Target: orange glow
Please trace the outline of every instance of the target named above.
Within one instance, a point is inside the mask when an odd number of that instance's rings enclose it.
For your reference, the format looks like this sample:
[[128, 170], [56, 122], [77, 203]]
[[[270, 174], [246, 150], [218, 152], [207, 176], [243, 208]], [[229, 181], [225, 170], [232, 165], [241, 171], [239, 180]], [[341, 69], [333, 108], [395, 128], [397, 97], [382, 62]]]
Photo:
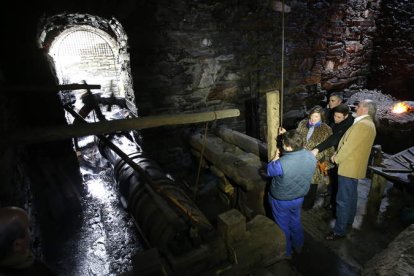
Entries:
[[398, 102], [400, 103], [396, 103], [393, 108], [392, 111], [394, 113], [400, 114], [405, 112], [409, 111], [411, 107], [407, 104], [404, 102]]

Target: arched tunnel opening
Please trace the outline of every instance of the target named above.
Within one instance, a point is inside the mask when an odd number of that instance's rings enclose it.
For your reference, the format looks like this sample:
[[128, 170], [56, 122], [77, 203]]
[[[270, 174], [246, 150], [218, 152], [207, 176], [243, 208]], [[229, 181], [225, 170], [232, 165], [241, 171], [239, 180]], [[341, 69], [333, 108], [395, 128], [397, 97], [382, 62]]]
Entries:
[[[68, 124], [102, 121], [127, 118], [136, 113], [129, 67], [129, 56], [126, 52], [127, 38], [119, 22], [114, 19], [110, 21], [102, 18], [86, 14], [61, 14], [44, 19], [39, 41], [50, 57], [49, 61], [54, 69], [58, 83], [62, 85], [97, 84], [91, 89], [60, 89], [59, 96], [62, 107], [65, 108], [65, 116]], [[132, 257], [143, 248], [142, 241], [130, 216], [120, 203], [117, 189], [113, 179], [114, 173], [111, 165], [101, 154], [98, 149], [96, 136], [73, 137], [73, 148], [78, 159], [83, 188], [78, 196], [80, 202], [79, 219], [72, 219], [77, 225], [61, 229], [62, 236], [45, 238], [43, 246], [45, 259], [59, 275], [83, 275], [87, 274], [98, 275], [120, 274], [132, 269]], [[80, 114], [77, 118], [70, 114], [69, 110], [75, 114]], [[137, 139], [139, 133], [133, 132]], [[62, 264], [61, 259], [68, 259]], [[70, 24], [67, 19], [72, 19]]]

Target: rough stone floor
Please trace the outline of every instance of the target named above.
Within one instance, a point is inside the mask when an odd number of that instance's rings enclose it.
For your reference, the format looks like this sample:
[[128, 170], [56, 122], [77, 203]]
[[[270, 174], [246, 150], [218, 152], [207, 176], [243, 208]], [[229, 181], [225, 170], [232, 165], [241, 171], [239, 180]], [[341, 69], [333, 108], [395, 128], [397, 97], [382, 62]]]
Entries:
[[[324, 237], [329, 231], [334, 221], [330, 211], [322, 207], [316, 208], [302, 213], [302, 219], [305, 230], [305, 244], [301, 253], [294, 256], [292, 260], [285, 260], [265, 269], [261, 269], [249, 275], [319, 275], [342, 275], [347, 276], [360, 275], [367, 261], [380, 252], [403, 230], [408, 226], [401, 221], [400, 216], [401, 209], [409, 200], [401, 190], [394, 188], [388, 183], [378, 214], [366, 215], [366, 207], [370, 183], [370, 179], [365, 179], [359, 182], [358, 212], [351, 230], [346, 238], [336, 241], [325, 241]], [[85, 209], [81, 226], [61, 243], [53, 246], [52, 257], [49, 253], [49, 264], [61, 275], [120, 275], [131, 269], [131, 258], [137, 251], [142, 250], [140, 243], [137, 239], [133, 224], [120, 205], [117, 197], [107, 181], [110, 177], [106, 170], [102, 170], [97, 175], [86, 172], [84, 176], [88, 191], [85, 200]]]
[[395, 188], [391, 183], [388, 183], [379, 209], [377, 213], [367, 214], [367, 203], [368, 195], [371, 183], [369, 179], [362, 179], [358, 186], [358, 206], [357, 215], [351, 229], [345, 238], [335, 241], [327, 241], [323, 238], [331, 229], [334, 224], [334, 219], [330, 211], [322, 207], [316, 208], [302, 213], [302, 219], [305, 231], [305, 244], [301, 253], [293, 256], [292, 260], [281, 262], [268, 269], [275, 275], [342, 275], [346, 276], [361, 275], [364, 265], [373, 257], [387, 247], [390, 242], [403, 230], [410, 225], [400, 220], [400, 213], [402, 209], [411, 199], [407, 199], [407, 195], [400, 190]]
[[60, 276], [116, 276], [121, 275], [132, 270], [132, 257], [138, 252], [143, 250], [142, 244], [133, 221], [121, 205], [118, 194], [114, 188], [113, 171], [106, 163], [100, 164], [101, 158], [95, 147], [83, 150], [89, 151], [85, 158], [90, 158], [89, 163], [83, 160], [81, 170], [84, 182], [85, 192], [81, 197], [83, 209], [75, 225], [56, 226], [60, 231], [51, 231], [58, 234], [49, 235], [44, 242], [44, 261]]

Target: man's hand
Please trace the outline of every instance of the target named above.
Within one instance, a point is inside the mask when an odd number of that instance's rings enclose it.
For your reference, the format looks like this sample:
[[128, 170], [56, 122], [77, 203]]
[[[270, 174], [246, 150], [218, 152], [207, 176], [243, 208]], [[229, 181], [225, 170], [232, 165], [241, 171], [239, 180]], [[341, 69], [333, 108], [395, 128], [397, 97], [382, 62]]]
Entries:
[[336, 159], [335, 161], [336, 156], [336, 152], [331, 158], [331, 162], [335, 164], [336, 164]]
[[316, 148], [311, 151], [315, 157], [316, 157], [319, 152], [320, 151]]
[[274, 161], [278, 160], [280, 156], [280, 152], [278, 148], [277, 148], [275, 152], [275, 154], [273, 158], [272, 157], [272, 161]]
[[267, 172], [265, 168], [260, 168], [259, 170], [259, 174], [261, 177], [265, 177], [265, 178], [269, 177], [267, 174]]
[[280, 127], [279, 130], [279, 135], [280, 135], [286, 132], [286, 131], [287, 130], [282, 127]]

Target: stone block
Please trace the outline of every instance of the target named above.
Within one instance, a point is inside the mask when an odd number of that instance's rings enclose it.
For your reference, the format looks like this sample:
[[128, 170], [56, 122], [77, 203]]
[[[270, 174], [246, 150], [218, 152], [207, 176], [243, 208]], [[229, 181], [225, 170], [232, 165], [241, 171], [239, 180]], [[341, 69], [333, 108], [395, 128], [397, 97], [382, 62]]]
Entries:
[[162, 276], [167, 275], [166, 269], [165, 269], [161, 258], [159, 252], [157, 248], [151, 248], [151, 249], [141, 252], [134, 256], [132, 261], [133, 267], [133, 275], [152, 276]]
[[243, 239], [246, 233], [246, 220], [245, 216], [235, 209], [230, 210], [218, 216], [217, 227], [218, 231], [223, 238], [230, 244]]

